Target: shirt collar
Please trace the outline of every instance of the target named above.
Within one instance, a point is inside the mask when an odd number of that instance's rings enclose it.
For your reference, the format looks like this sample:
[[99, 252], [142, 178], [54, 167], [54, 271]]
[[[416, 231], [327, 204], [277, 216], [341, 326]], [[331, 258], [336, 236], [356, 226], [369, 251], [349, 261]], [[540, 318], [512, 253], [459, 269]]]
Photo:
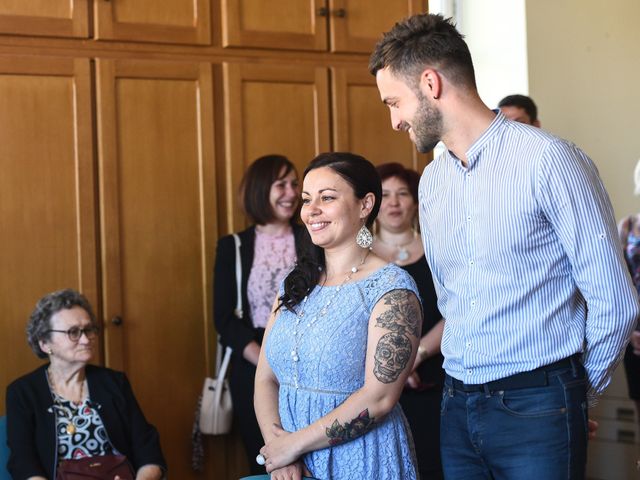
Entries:
[[470, 147], [466, 153], [469, 168], [473, 165], [482, 151], [502, 127], [507, 120], [503, 113], [498, 109], [492, 110], [496, 115], [488, 127], [481, 135]]

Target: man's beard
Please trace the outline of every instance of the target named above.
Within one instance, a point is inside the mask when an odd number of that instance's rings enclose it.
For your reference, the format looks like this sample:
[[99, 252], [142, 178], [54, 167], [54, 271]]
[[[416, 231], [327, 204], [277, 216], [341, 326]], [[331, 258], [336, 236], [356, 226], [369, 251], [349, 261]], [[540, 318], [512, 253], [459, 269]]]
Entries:
[[429, 102], [422, 92], [418, 90], [418, 98], [420, 102], [419, 106], [414, 116], [412, 127], [415, 145], [419, 153], [426, 153], [434, 149], [434, 148], [441, 139], [443, 123], [441, 112], [436, 108], [431, 106]]

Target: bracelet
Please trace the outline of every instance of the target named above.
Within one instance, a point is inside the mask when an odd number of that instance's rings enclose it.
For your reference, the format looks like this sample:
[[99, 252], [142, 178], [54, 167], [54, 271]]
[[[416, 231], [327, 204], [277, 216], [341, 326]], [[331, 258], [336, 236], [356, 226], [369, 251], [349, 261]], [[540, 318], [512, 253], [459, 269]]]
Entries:
[[427, 357], [428, 359], [428, 350], [420, 344], [419, 343], [417, 350], [417, 355], [420, 361], [424, 361]]

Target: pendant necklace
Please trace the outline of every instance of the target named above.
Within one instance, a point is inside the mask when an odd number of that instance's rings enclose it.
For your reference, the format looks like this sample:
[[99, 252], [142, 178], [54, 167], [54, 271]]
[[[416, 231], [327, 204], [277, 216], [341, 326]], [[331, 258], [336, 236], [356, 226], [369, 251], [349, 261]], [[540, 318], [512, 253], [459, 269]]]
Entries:
[[329, 297], [320, 311], [304, 323], [305, 311], [305, 305], [308, 299], [308, 295], [303, 298], [300, 310], [296, 313], [296, 317], [293, 331], [294, 345], [290, 353], [295, 366], [294, 375], [294, 384], [295, 388], [299, 388], [299, 363], [300, 359], [299, 354], [299, 348], [301, 344], [301, 340], [305, 332], [311, 329], [318, 319], [325, 316], [328, 312], [329, 308], [336, 298], [346, 283], [350, 281], [353, 275], [358, 272], [359, 268], [364, 264], [370, 251], [368, 249], [362, 260], [358, 266], [353, 266], [343, 281], [335, 287], [333, 294]]
[[[65, 432], [69, 435], [75, 434], [77, 430], [73, 422], [73, 420], [76, 415], [71, 408], [65, 406], [60, 400], [61, 396], [57, 393], [55, 383], [54, 383], [49, 369], [47, 367], [46, 373], [50, 388], [53, 393], [55, 406], [62, 414], [64, 418], [68, 418], [68, 422], [65, 426]], [[83, 381], [81, 385], [80, 396], [80, 402], [78, 403], [68, 400], [71, 405], [77, 405], [78, 407], [77, 411], [79, 412], [82, 405], [82, 401], [84, 394], [84, 387], [85, 381]]]
[[[413, 235], [412, 239], [408, 242], [403, 244], [393, 244], [396, 249], [396, 253], [394, 263], [401, 263], [407, 261], [410, 257], [411, 254], [407, 248], [409, 246], [413, 243], [417, 235], [417, 231], [413, 230]], [[378, 237], [377, 240], [386, 245], [392, 245]]]

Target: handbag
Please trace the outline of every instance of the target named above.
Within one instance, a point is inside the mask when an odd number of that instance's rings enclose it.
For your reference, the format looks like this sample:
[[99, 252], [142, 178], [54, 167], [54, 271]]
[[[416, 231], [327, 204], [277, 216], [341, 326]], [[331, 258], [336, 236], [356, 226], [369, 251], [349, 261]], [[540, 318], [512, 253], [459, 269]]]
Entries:
[[97, 456], [66, 460], [61, 461], [57, 467], [56, 480], [113, 480], [117, 474], [122, 480], [135, 480], [135, 474], [130, 464], [125, 456], [120, 454], [116, 455]]
[[[216, 378], [205, 378], [202, 393], [199, 421], [200, 433], [212, 435], [219, 435], [229, 433], [233, 414], [233, 408], [231, 394], [226, 376], [232, 352], [231, 347], [226, 347], [222, 359], [222, 347], [219, 335], [216, 352]], [[238, 319], [243, 317], [241, 293], [242, 273], [240, 254], [241, 241], [237, 234], [233, 234], [236, 253], [236, 271], [237, 303], [233, 313]]]

